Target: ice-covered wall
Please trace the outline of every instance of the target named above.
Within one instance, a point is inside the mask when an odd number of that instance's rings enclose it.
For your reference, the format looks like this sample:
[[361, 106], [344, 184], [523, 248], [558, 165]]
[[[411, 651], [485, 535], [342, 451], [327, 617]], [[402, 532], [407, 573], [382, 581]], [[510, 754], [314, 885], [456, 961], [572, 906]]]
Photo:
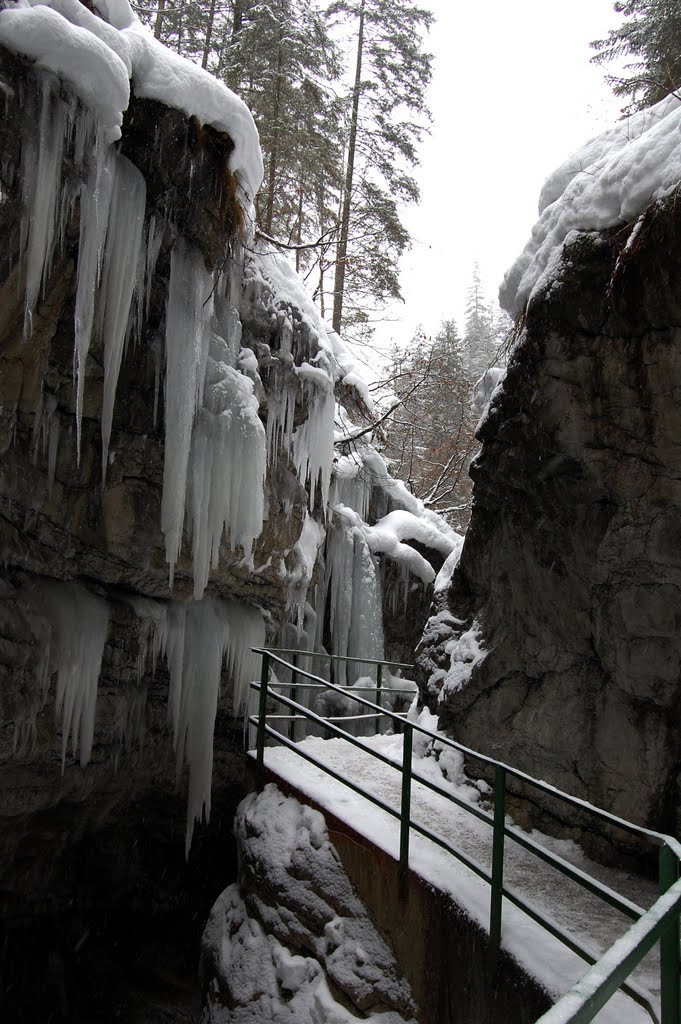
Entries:
[[339, 459], [334, 458], [337, 389], [367, 411], [372, 401], [347, 349], [323, 321], [286, 260], [252, 237], [250, 198], [262, 171], [256, 129], [240, 100], [197, 68], [164, 51], [135, 20], [125, 0], [88, 10], [75, 0], [21, 4], [0, 11], [3, 100], [0, 229], [7, 244], [0, 256], [0, 508], [0, 540], [7, 572], [7, 604], [18, 600], [28, 644], [47, 645], [44, 659], [25, 658], [18, 674], [9, 658], [3, 739], [22, 756], [34, 755], [53, 715], [66, 787], [75, 768], [66, 747], [96, 776], [108, 755], [113, 768], [164, 724], [153, 667], [139, 654], [117, 655], [122, 678], [139, 669], [136, 687], [122, 688], [113, 730], [106, 727], [108, 691], [97, 684], [115, 650], [122, 650], [115, 607], [146, 608], [133, 620], [140, 652], [158, 646], [156, 669], [164, 678], [178, 773], [189, 764], [187, 837], [210, 808], [213, 735], [223, 707], [240, 710], [247, 676], [256, 670], [243, 658], [248, 645], [283, 635], [293, 644], [371, 658], [386, 656], [382, 613], [385, 602], [385, 559], [394, 560], [405, 595], [434, 576], [428, 560], [407, 542], [412, 538], [445, 556], [453, 543], [445, 527], [426, 523], [424, 512], [367, 444]]

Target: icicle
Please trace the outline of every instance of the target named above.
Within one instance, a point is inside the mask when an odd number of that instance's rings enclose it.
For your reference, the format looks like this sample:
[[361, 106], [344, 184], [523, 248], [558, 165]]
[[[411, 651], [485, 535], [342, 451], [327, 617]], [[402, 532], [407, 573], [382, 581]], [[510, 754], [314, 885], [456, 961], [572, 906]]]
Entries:
[[41, 392], [41, 396], [34, 420], [33, 439], [33, 463], [37, 464], [39, 452], [42, 446], [43, 459], [47, 455], [48, 471], [48, 498], [51, 494], [55, 477], [59, 438], [60, 434], [60, 419], [57, 407], [57, 399], [53, 394]]
[[154, 360], [154, 393], [153, 416], [153, 426], [155, 430], [157, 426], [158, 417], [159, 397], [161, 380], [162, 358], [162, 349], [163, 343], [161, 337], [156, 335], [151, 343], [151, 348]]
[[371, 471], [356, 453], [337, 458], [333, 467], [333, 480], [331, 485], [329, 501], [332, 507], [341, 504], [346, 505], [358, 513], [362, 520], [367, 521], [369, 516], [369, 511], [374, 483]]
[[293, 549], [295, 564], [288, 581], [287, 604], [287, 610], [292, 614], [298, 636], [302, 635], [307, 593], [317, 560], [319, 550], [324, 542], [325, 530], [304, 511], [304, 520], [300, 535]]
[[308, 417], [297, 429], [293, 438], [293, 456], [299, 480], [305, 486], [309, 480], [309, 510], [314, 508], [317, 489], [319, 490], [322, 509], [326, 510], [334, 452], [334, 399], [330, 384], [328, 390], [322, 390], [315, 384], [307, 382], [303, 385], [308, 401]]
[[145, 266], [145, 286], [144, 290], [145, 294], [144, 313], [145, 317], [149, 316], [152, 291], [152, 285], [157, 261], [163, 236], [163, 225], [158, 226], [156, 220], [156, 215], [152, 214], [149, 221], [147, 237], [147, 246]]
[[275, 465], [279, 450], [290, 451], [294, 426], [295, 402], [297, 390], [297, 384], [287, 386], [281, 379], [281, 375], [275, 375], [274, 387], [267, 401], [268, 416], [267, 421], [267, 442], [268, 464]]
[[114, 178], [98, 305], [98, 327], [101, 331], [104, 351], [104, 390], [101, 419], [102, 441], [102, 484], [105, 484], [114, 402], [123, 349], [128, 330], [130, 311], [136, 278], [137, 258], [141, 244], [146, 198], [146, 184], [139, 170], [123, 156], [116, 154], [113, 166]]
[[[353, 597], [351, 619], [348, 641], [348, 656], [367, 658], [371, 661], [384, 659], [384, 642], [382, 609], [383, 605], [380, 579], [375, 560], [366, 542], [359, 532], [355, 530], [352, 587]], [[360, 665], [357, 672], [363, 675], [367, 674], [370, 666]]]
[[55, 405], [50, 414], [49, 429], [48, 458], [48, 497], [51, 496], [55, 478], [58, 449], [61, 423], [59, 413], [56, 407], [56, 398]]
[[208, 581], [210, 568], [217, 569], [220, 543], [224, 531], [232, 547], [242, 546], [246, 561], [250, 559], [254, 539], [261, 533], [264, 513], [265, 432], [258, 415], [258, 403], [254, 396], [252, 381], [233, 368], [211, 358], [208, 363], [204, 406], [195, 425], [190, 455], [191, 477], [190, 515], [193, 551], [194, 598], [201, 599]]
[[195, 820], [210, 819], [213, 754], [213, 738], [223, 661], [233, 684], [233, 702], [235, 714], [244, 709], [250, 680], [257, 677], [258, 659], [251, 652], [252, 647], [263, 646], [265, 639], [264, 623], [260, 612], [233, 601], [206, 598], [201, 601], [171, 604], [165, 613], [153, 609], [154, 601], [135, 602], [138, 613], [151, 622], [155, 634], [154, 647], [166, 656], [170, 674], [169, 715], [172, 722], [178, 780], [186, 761], [189, 767], [189, 790], [187, 812], [186, 855], [190, 850]]
[[77, 460], [80, 464], [82, 413], [86, 362], [91, 340], [94, 316], [95, 296], [101, 270], [103, 252], [109, 215], [113, 180], [112, 158], [107, 159], [99, 146], [95, 156], [95, 163], [80, 194], [80, 233], [78, 263], [78, 275], [75, 310], [74, 371], [76, 382], [76, 433]]
[[24, 337], [28, 338], [32, 332], [32, 319], [41, 288], [49, 274], [54, 247], [57, 212], [60, 203], [62, 172], [62, 158], [68, 106], [59, 96], [59, 82], [53, 75], [41, 75], [41, 108], [39, 118], [37, 142], [29, 135], [24, 144], [22, 153], [23, 211], [21, 230], [21, 251], [26, 258]]
[[[330, 636], [332, 652], [337, 655], [380, 660], [384, 657], [384, 642], [382, 612], [382, 588], [375, 558], [370, 551], [361, 531], [344, 521], [341, 514], [334, 516], [328, 532], [323, 586], [318, 596], [317, 608], [318, 622], [316, 645], [320, 649], [327, 629]], [[359, 670], [341, 663], [337, 667], [338, 681], [342, 684], [355, 680], [358, 674], [366, 673], [367, 667], [360, 665]], [[323, 618], [328, 608], [328, 622]]]
[[178, 238], [172, 250], [166, 321], [166, 360], [167, 364], [164, 480], [161, 517], [161, 526], [165, 536], [166, 558], [169, 565], [169, 580], [172, 588], [175, 567], [180, 551], [184, 518], [188, 463], [194, 418], [203, 396], [203, 385], [210, 338], [209, 328], [213, 307], [213, 277], [206, 269], [201, 253]]
[[[57, 673], [55, 712], [60, 721], [62, 736], [62, 772], [64, 771], [67, 747], [71, 738], [74, 758], [78, 750], [80, 763], [83, 767], [89, 762], [92, 751], [98, 683], [108, 627], [108, 605], [79, 584], [44, 581], [33, 588], [36, 605], [50, 625], [49, 651], [47, 658], [50, 673]], [[45, 687], [44, 664], [38, 674], [44, 676], [36, 681]]]

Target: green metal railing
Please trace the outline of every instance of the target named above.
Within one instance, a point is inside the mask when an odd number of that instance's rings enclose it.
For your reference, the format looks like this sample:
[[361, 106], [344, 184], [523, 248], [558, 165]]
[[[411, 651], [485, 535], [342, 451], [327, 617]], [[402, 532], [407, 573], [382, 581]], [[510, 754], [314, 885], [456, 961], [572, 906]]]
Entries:
[[[258, 716], [248, 715], [248, 722], [256, 727], [256, 765], [260, 785], [264, 778], [264, 750], [267, 736], [275, 740], [400, 821], [399, 877], [401, 894], [405, 891], [408, 879], [410, 834], [416, 831], [450, 853], [491, 886], [489, 936], [490, 964], [493, 974], [501, 941], [503, 899], [516, 906], [592, 967], [577, 984], [540, 1019], [542, 1024], [587, 1024], [619, 988], [643, 1007], [656, 1024], [681, 1024], [681, 845], [673, 837], [642, 828], [498, 761], [418, 725], [359, 695], [355, 687], [341, 687], [283, 660], [282, 654], [310, 655], [306, 652], [253, 648], [262, 657], [261, 680], [250, 684], [259, 694]], [[659, 898], [647, 911], [504, 822], [508, 777], [594, 816], [611, 826], [645, 840], [659, 848]], [[507, 837], [636, 923], [599, 959], [504, 882], [504, 857]], [[402, 773], [401, 804], [399, 810], [342, 776], [267, 724], [269, 716], [307, 720]], [[373, 749], [329, 719], [324, 718], [278, 690], [292, 684], [269, 685], [271, 663], [295, 671], [295, 687], [310, 686], [352, 694], [353, 700], [372, 710], [372, 716], [390, 719], [404, 731], [402, 765]], [[494, 772], [494, 805], [492, 814], [459, 798], [413, 770], [412, 757], [414, 731], [486, 764]], [[411, 819], [411, 779], [440, 794], [492, 828], [491, 872], [440, 836]], [[659, 1017], [649, 994], [628, 978], [647, 952], [660, 941], [661, 1013]], [[267, 716], [269, 700], [287, 707], [293, 715]], [[299, 675], [313, 682], [300, 685]], [[326, 659], [361, 661], [322, 655]], [[364, 661], [368, 665], [398, 664]]]

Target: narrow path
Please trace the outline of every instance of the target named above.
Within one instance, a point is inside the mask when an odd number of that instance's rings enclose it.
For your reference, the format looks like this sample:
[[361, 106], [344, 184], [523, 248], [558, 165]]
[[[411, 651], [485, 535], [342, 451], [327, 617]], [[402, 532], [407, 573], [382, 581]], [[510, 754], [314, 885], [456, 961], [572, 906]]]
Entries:
[[[631, 924], [627, 918], [506, 838], [505, 881], [531, 903], [571, 933], [596, 956], [600, 956]], [[267, 767], [396, 858], [399, 851], [399, 821], [284, 747], [267, 747], [264, 755]], [[504, 901], [501, 945], [557, 998], [587, 970], [587, 965], [516, 908]], [[486, 929], [489, 915], [489, 886], [436, 844], [412, 832], [409, 866], [436, 887], [447, 893]], [[491, 828], [446, 799], [414, 781], [412, 789], [412, 817], [488, 869], [491, 863]], [[298, 746], [348, 779], [357, 782], [390, 805], [400, 808], [401, 774], [344, 740], [309, 737]], [[533, 838], [646, 909], [657, 898], [654, 884], [631, 875], [597, 865], [587, 859], [576, 844], [531, 833]], [[413, 770], [470, 802], [481, 802], [481, 793], [463, 777], [458, 755], [448, 755], [444, 765], [416, 749]], [[595, 1019], [600, 1024], [638, 1024], [651, 1019], [647, 1013], [626, 996], [618, 994]], [[656, 951], [646, 958], [633, 978], [659, 1002], [659, 970]], [[367, 737], [363, 742], [400, 764], [402, 756], [402, 736]]]

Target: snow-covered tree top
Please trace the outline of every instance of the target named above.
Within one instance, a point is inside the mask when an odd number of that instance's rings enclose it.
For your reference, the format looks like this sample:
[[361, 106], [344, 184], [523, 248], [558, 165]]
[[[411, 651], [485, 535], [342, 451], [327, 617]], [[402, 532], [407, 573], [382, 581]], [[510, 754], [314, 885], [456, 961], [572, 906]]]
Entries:
[[546, 181], [539, 199], [539, 218], [523, 251], [507, 273], [500, 289], [500, 305], [513, 315], [524, 309], [538, 285], [543, 284], [556, 265], [555, 260], [570, 232], [595, 231], [632, 222], [654, 201], [666, 195], [681, 182], [681, 99], [672, 94], [652, 107], [634, 114], [588, 142], [569, 157]]
[[248, 107], [224, 84], [196, 65], [165, 48], [137, 18], [127, 0], [92, 0], [101, 17], [94, 15], [77, 0], [19, 0], [0, 12], [0, 43], [12, 51], [29, 57], [40, 67], [51, 70], [70, 85], [88, 106], [92, 107], [101, 119], [109, 141], [119, 138], [123, 112], [128, 106], [131, 86], [135, 96], [159, 101], [190, 116], [195, 115], [204, 124], [228, 133], [235, 145], [229, 166], [239, 180], [249, 199], [253, 198], [262, 180], [263, 165], [257, 129]]

